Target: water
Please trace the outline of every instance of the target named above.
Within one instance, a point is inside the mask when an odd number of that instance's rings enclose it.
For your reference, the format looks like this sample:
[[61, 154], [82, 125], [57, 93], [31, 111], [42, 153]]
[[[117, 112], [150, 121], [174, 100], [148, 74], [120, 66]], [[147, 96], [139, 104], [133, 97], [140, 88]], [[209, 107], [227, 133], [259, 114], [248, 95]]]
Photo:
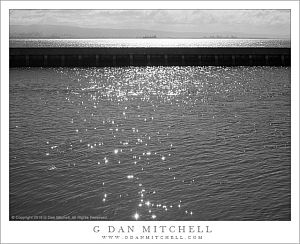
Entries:
[[57, 216], [80, 220], [77, 216], [93, 216], [101, 220], [210, 220], [290, 220], [291, 208], [291, 133], [290, 68], [276, 67], [129, 67], [123, 68], [15, 68], [10, 70], [10, 216], [37, 216], [41, 219], [53, 219]]
[[152, 39], [10, 39], [10, 47], [111, 47], [109, 48], [116, 47], [276, 47], [281, 48], [286, 47], [290, 47], [290, 40], [286, 39], [157, 39]]

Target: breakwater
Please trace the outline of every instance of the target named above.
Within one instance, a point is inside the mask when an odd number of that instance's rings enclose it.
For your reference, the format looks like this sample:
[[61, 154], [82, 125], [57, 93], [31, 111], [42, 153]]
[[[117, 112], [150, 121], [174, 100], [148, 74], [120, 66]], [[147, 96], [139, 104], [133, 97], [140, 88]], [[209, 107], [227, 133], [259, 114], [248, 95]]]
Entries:
[[10, 48], [9, 61], [11, 67], [101, 67], [134, 66], [226, 66], [290, 66], [291, 52], [291, 48], [255, 48], [251, 47], [235, 48], [223, 48], [218, 47], [214, 48], [168, 48], [158, 48], [154, 47], [144, 48], [125, 48], [120, 48]]

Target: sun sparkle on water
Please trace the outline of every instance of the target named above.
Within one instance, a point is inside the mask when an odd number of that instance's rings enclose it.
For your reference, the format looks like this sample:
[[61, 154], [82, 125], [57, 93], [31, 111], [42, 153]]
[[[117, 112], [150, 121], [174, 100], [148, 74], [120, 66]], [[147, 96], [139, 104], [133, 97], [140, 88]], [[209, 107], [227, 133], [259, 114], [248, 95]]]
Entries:
[[[79, 90], [73, 90], [70, 86], [66, 101], [69, 106], [76, 106], [75, 114], [66, 119], [73, 137], [72, 141], [73, 147], [66, 144], [62, 147], [47, 138], [48, 148], [44, 155], [51, 161], [62, 155], [66, 161], [78, 157], [84, 160], [69, 163], [68, 169], [83, 171], [84, 167], [92, 167], [94, 178], [89, 187], [97, 186], [98, 197], [97, 202], [104, 206], [113, 208], [113, 199], [118, 198], [117, 202], [120, 206], [127, 205], [132, 209], [123, 214], [129, 219], [146, 220], [157, 218], [162, 219], [172, 216], [183, 216], [187, 219], [195, 219], [199, 213], [184, 195], [185, 192], [197, 191], [201, 186], [202, 181], [205, 177], [197, 178], [197, 173], [206, 172], [205, 168], [196, 173], [192, 170], [187, 174], [182, 170], [189, 162], [179, 160], [184, 144], [179, 140], [191, 121], [204, 122], [220, 119], [215, 111], [218, 107], [210, 106], [214, 101], [209, 100], [211, 92], [217, 94], [216, 99], [222, 99], [221, 109], [226, 109], [226, 99], [233, 99], [231, 92], [237, 86], [244, 86], [249, 89], [248, 83], [241, 84], [228, 81], [232, 78], [215, 80], [216, 72], [223, 72], [221, 68], [201, 67], [168, 67], [158, 68], [148, 67], [146, 68], [127, 68], [121, 77], [119, 68], [89, 69], [73, 69], [68, 72], [78, 72], [78, 81], [81, 86]], [[198, 137], [206, 141], [212, 133], [215, 144], [221, 143], [225, 144], [230, 138], [224, 136], [225, 132], [230, 130], [230, 126], [218, 131], [204, 131], [206, 124], [202, 122], [201, 127], [196, 123], [191, 126], [189, 137], [192, 142]], [[236, 126], [240, 121], [241, 113], [237, 117], [236, 112], [228, 116]], [[59, 163], [51, 172], [60, 172]], [[193, 75], [190, 71], [195, 69], [198, 75]], [[239, 139], [243, 136], [237, 135], [231, 138]], [[241, 153], [247, 154], [247, 150], [241, 149]], [[72, 157], [72, 150], [76, 153], [76, 157]], [[137, 207], [139, 212], [132, 215]], [[161, 188], [168, 184], [168, 189]], [[107, 192], [109, 197], [102, 195]], [[169, 189], [175, 189], [174, 193]], [[112, 218], [118, 217], [112, 214]], [[199, 107], [203, 110], [198, 111]]]

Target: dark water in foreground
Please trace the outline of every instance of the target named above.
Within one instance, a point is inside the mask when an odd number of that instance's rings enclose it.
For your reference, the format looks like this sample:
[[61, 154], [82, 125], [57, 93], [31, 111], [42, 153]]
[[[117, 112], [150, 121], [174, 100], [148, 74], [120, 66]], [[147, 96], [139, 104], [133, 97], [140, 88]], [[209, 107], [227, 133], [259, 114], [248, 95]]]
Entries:
[[10, 69], [10, 216], [37, 216], [41, 219], [57, 216], [69, 217], [74, 219], [78, 216], [93, 216], [99, 219], [118, 220], [290, 220], [291, 133], [290, 68], [274, 67], [131, 67], [127, 68], [92, 68], [88, 69], [48, 68]]

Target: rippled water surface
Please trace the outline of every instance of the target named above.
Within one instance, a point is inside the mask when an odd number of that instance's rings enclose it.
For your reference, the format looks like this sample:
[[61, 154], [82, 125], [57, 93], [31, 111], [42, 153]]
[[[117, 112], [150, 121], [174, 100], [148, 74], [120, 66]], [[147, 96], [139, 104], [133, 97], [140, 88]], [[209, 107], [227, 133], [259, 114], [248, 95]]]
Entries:
[[286, 39], [10, 39], [10, 47], [290, 47], [290, 40]]
[[41, 219], [57, 216], [75, 219], [79, 216], [91, 216], [106, 220], [290, 220], [290, 146], [290, 68], [275, 67], [129, 67], [125, 68], [25, 68], [10, 69], [10, 216], [37, 216]]

